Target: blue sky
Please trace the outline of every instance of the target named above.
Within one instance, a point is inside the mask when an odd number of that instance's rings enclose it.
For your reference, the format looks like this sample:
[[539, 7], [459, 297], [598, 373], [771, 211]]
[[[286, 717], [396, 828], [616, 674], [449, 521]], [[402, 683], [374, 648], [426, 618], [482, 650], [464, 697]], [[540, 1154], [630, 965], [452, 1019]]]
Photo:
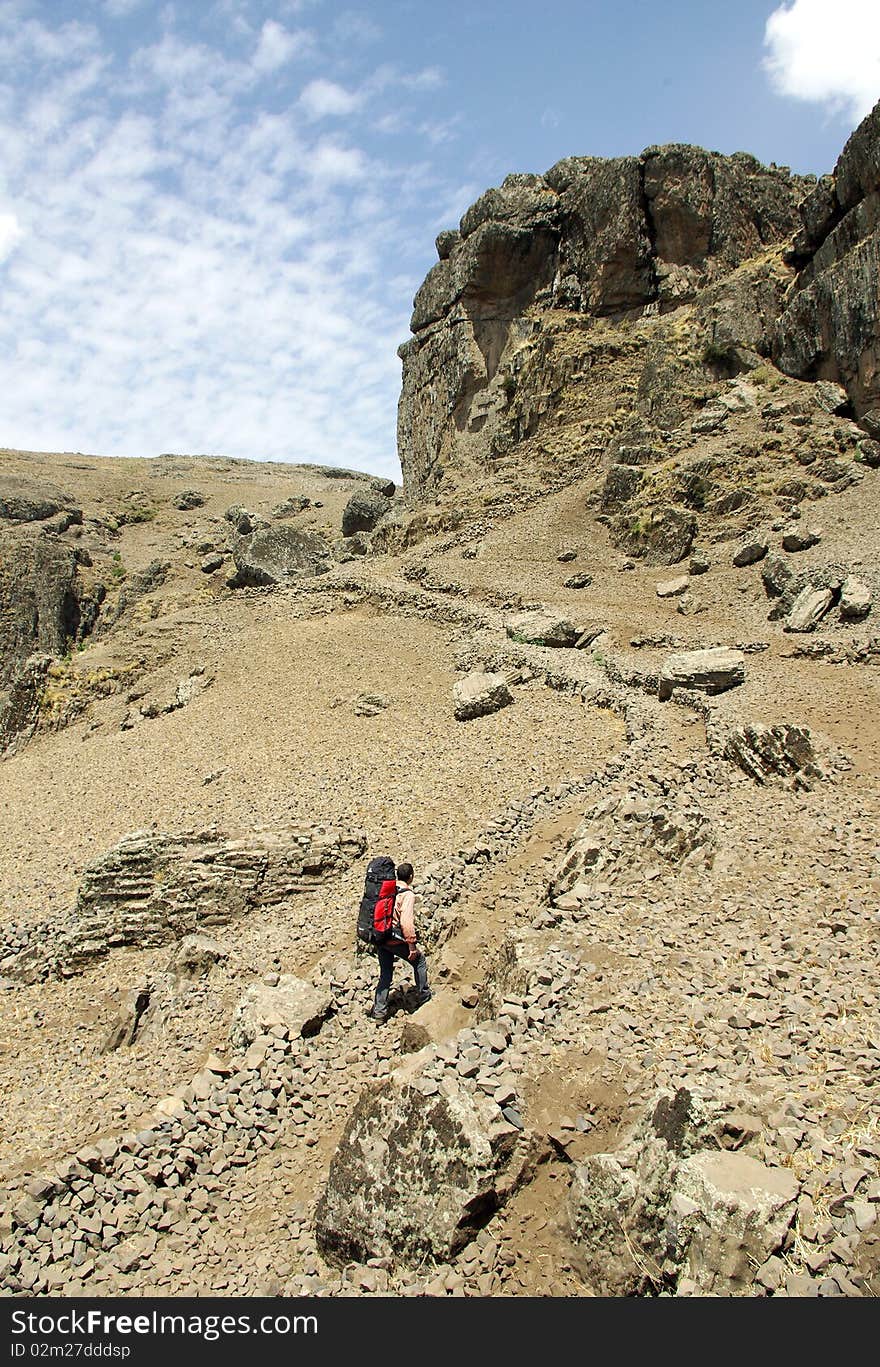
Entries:
[[880, 95], [880, 4], [873, 0], [739, 0], [734, 9], [688, 0], [679, 3], [486, 0], [460, 6], [428, 0], [384, 0], [364, 7], [324, 0], [207, 0], [154, 5], [146, 0], [0, 0], [0, 369], [3, 397], [0, 446], [146, 457], [169, 451], [347, 465], [396, 476], [395, 426], [401, 367], [395, 349], [406, 337], [413, 293], [436, 258], [432, 241], [485, 189], [512, 171], [543, 171], [564, 155], [630, 155], [655, 142], [691, 142], [727, 153], [741, 149], [801, 172], [829, 171], [852, 128]]

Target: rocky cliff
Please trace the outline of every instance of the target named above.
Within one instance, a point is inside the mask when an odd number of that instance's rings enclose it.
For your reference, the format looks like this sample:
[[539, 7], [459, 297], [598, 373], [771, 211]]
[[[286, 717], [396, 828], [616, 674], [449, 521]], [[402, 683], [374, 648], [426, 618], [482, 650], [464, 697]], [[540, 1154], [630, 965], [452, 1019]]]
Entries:
[[741, 153], [728, 157], [681, 145], [649, 148], [637, 158], [566, 158], [543, 175], [511, 175], [467, 209], [459, 228], [437, 238], [438, 260], [415, 297], [411, 340], [402, 346], [403, 384], [399, 408], [399, 450], [408, 502], [422, 515], [435, 503], [443, 511], [426, 525], [458, 521], [464, 504], [478, 508], [580, 476], [604, 472], [619, 459], [620, 445], [636, 451], [626, 464], [645, 465], [674, 454], [722, 380], [770, 365], [800, 379], [840, 381], [858, 415], [870, 410], [878, 395], [878, 110], [852, 136], [832, 177], [802, 178]]

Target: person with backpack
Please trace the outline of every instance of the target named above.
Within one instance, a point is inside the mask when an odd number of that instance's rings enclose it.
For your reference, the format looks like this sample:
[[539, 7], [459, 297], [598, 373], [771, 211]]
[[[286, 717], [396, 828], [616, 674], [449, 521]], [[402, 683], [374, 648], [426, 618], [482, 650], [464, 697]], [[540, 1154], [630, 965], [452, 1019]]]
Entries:
[[[373, 941], [379, 961], [380, 971], [373, 1007], [369, 1015], [375, 1020], [383, 1021], [387, 1018], [388, 998], [393, 976], [395, 958], [405, 959], [412, 965], [419, 1006], [429, 1001], [433, 995], [428, 985], [426, 956], [418, 947], [414, 916], [415, 895], [412, 886], [414, 871], [411, 863], [404, 862], [397, 866], [393, 895], [387, 883], [382, 884], [382, 892], [391, 905], [389, 926], [384, 938], [378, 938], [383, 932], [373, 932], [378, 935]], [[383, 913], [380, 898], [375, 910], [380, 919]]]

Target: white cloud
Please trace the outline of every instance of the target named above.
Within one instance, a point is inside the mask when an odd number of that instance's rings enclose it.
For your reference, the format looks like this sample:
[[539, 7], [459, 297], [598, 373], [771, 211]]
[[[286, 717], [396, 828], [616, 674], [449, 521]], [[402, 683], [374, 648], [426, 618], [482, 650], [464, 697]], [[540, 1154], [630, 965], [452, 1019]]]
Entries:
[[302, 91], [299, 102], [307, 117], [313, 121], [330, 116], [344, 117], [357, 109], [361, 101], [361, 97], [332, 81], [323, 78], [319, 78], [310, 82]]
[[285, 65], [295, 56], [303, 52], [310, 44], [308, 35], [300, 31], [290, 31], [274, 20], [268, 20], [263, 24], [252, 64], [254, 69], [261, 74], [278, 70]]
[[776, 91], [783, 95], [824, 104], [858, 123], [880, 98], [880, 4], [874, 0], [793, 0], [790, 4], [781, 4], [767, 19], [764, 43], [768, 53], [763, 64]]
[[407, 88], [412, 90], [427, 91], [436, 90], [445, 84], [445, 76], [439, 67], [429, 67], [411, 75], [406, 75], [401, 78], [401, 83]]
[[23, 231], [16, 216], [11, 213], [0, 213], [0, 263], [7, 259], [23, 236]]

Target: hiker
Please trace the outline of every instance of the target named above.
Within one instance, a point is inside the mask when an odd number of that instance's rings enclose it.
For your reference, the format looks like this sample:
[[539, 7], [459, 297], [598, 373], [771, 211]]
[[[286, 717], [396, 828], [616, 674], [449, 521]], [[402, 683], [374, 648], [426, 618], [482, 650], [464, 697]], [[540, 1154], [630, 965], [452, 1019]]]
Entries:
[[387, 1017], [387, 1003], [393, 976], [395, 958], [407, 959], [412, 964], [419, 1006], [431, 999], [432, 993], [428, 986], [426, 957], [417, 944], [414, 916], [415, 895], [412, 889], [414, 871], [411, 863], [403, 862], [396, 869], [397, 884], [391, 933], [387, 941], [374, 945], [381, 969], [373, 1007], [370, 1014], [373, 1019], [384, 1021]]

